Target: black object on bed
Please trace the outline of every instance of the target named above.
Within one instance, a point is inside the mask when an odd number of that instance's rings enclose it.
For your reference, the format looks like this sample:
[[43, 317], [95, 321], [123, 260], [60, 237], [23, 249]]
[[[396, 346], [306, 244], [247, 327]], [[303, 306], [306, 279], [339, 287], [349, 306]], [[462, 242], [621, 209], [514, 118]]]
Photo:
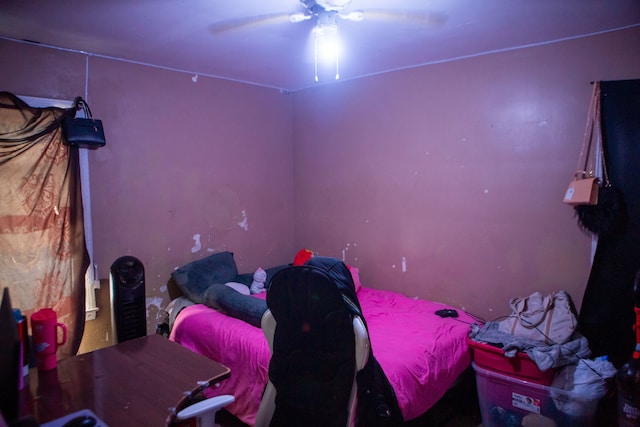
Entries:
[[[177, 286], [188, 299], [197, 304], [203, 304], [220, 311], [230, 316], [243, 320], [252, 325], [260, 328], [261, 318], [267, 308], [265, 301], [260, 299], [245, 295], [224, 284], [230, 282], [242, 283], [249, 287], [253, 279], [253, 273], [238, 274], [237, 266], [232, 252], [224, 251], [189, 263], [179, 268], [172, 273], [172, 278]], [[267, 288], [274, 274], [288, 266], [287, 264], [265, 269], [267, 275], [266, 284]]]
[[248, 323], [259, 328], [261, 327], [261, 318], [267, 308], [266, 301], [251, 296], [242, 294], [234, 289], [223, 284], [214, 283], [208, 287], [204, 294], [204, 304], [212, 308], [216, 309], [229, 316], [243, 320]]

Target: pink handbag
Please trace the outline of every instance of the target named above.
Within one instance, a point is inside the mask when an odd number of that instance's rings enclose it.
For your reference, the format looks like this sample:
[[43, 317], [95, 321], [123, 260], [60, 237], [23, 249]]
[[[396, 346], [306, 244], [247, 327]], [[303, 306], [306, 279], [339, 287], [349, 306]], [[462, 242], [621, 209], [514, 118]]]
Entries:
[[585, 177], [586, 174], [583, 170], [575, 174], [574, 178], [570, 183], [565, 194], [563, 202], [570, 205], [597, 205], [598, 201], [599, 187], [599, 179], [596, 177]]
[[599, 82], [595, 82], [592, 96], [589, 108], [587, 122], [581, 150], [578, 162], [578, 169], [574, 174], [572, 181], [569, 184], [564, 197], [563, 202], [570, 205], [597, 205], [600, 180], [596, 175], [596, 156], [591, 155], [591, 150], [597, 150], [598, 141], [601, 141], [600, 114], [600, 89]]

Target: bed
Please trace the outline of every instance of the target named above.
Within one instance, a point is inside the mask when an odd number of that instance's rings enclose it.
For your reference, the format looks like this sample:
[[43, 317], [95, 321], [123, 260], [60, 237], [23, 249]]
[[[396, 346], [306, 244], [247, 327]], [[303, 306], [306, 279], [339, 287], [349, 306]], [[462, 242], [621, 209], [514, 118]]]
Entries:
[[[355, 282], [358, 299], [368, 326], [373, 353], [381, 366], [394, 389], [404, 419], [408, 421], [421, 416], [436, 403], [470, 365], [471, 353], [466, 340], [470, 330], [469, 324], [475, 322], [474, 318], [458, 309], [459, 317], [439, 317], [435, 311], [451, 307], [435, 302], [407, 297], [399, 293], [361, 286], [358, 276], [358, 270], [352, 268], [351, 272]], [[170, 339], [193, 351], [224, 364], [231, 369], [231, 377], [210, 390], [207, 395], [233, 394], [237, 400], [225, 409], [248, 425], [254, 424], [262, 393], [267, 382], [270, 352], [262, 331], [258, 326], [240, 318], [225, 314], [200, 296], [195, 295], [192, 283], [181, 287], [193, 303], [181, 309], [172, 324]], [[247, 296], [263, 303], [266, 293]], [[201, 276], [192, 274], [191, 279], [202, 280]]]

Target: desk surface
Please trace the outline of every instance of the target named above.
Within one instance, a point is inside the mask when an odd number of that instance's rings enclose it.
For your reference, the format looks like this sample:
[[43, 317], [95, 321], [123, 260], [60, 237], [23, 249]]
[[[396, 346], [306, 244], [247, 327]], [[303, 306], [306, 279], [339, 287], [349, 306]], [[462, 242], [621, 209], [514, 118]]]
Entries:
[[167, 419], [183, 397], [184, 393], [196, 389], [202, 380], [213, 384], [230, 376], [229, 368], [193, 352], [159, 335], [151, 335], [59, 361], [57, 369], [41, 373], [34, 368], [30, 372], [30, 387], [24, 390], [23, 400], [25, 411], [33, 415], [40, 424], [83, 409], [90, 409], [110, 426], [164, 426]]

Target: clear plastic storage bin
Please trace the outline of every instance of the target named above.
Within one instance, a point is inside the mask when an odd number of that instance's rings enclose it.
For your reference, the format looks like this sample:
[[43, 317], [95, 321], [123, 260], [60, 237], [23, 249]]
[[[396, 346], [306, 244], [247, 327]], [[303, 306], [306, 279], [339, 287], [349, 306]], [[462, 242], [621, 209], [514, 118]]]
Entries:
[[522, 426], [527, 427], [555, 426], [559, 427], [572, 426], [595, 426], [595, 422], [599, 399], [564, 390], [538, 384], [530, 382], [485, 369], [474, 363], [472, 365], [475, 370], [479, 403], [484, 427]]

